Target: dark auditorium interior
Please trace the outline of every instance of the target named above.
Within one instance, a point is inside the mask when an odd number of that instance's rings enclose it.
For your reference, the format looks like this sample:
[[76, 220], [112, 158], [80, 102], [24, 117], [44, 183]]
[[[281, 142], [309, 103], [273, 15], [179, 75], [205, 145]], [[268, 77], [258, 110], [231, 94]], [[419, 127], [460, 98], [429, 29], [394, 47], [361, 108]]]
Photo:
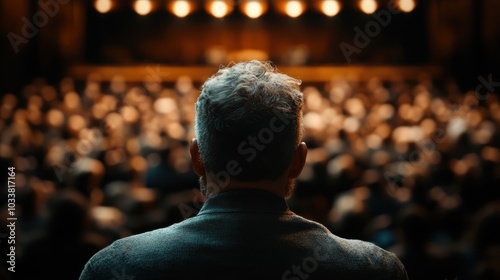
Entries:
[[[193, 137], [194, 105], [204, 81], [222, 67], [234, 62], [252, 60], [271, 61], [281, 72], [301, 80], [305, 100], [303, 120], [308, 153], [305, 169], [297, 180], [294, 194], [286, 201], [293, 212], [320, 223], [340, 237], [369, 241], [399, 256], [411, 279], [500, 279], [500, 16], [500, 0], [18, 0], [0, 0], [0, 151], [2, 190], [0, 205], [0, 279], [76, 279], [91, 255], [117, 239], [178, 223], [197, 214], [204, 199], [190, 162], [189, 145]], [[15, 273], [9, 272], [11, 241], [15, 240]], [[7, 200], [15, 182], [15, 207]], [[9, 228], [9, 217], [16, 216], [14, 232]]]

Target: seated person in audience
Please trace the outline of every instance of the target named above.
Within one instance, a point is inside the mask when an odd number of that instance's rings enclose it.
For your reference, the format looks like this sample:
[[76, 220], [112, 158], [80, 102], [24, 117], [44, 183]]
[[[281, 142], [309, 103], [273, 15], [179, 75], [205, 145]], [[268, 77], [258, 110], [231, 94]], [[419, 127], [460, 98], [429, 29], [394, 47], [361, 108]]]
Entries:
[[105, 247], [106, 242], [102, 236], [93, 233], [89, 223], [90, 219], [88, 209], [88, 201], [82, 194], [75, 190], [71, 189], [61, 190], [50, 197], [47, 203], [47, 220], [43, 232], [32, 240], [28, 242], [23, 253], [20, 257], [14, 279], [77, 279], [88, 259], [101, 249]]
[[334, 235], [320, 224], [306, 219], [290, 211], [285, 200], [293, 191], [294, 181], [300, 174], [306, 160], [307, 148], [302, 140], [302, 119], [303, 95], [300, 91], [299, 81], [279, 72], [269, 63], [250, 61], [235, 64], [220, 70], [205, 82], [196, 104], [195, 136], [190, 147], [193, 168], [200, 177], [200, 186], [207, 199], [196, 216], [171, 226], [121, 239], [99, 252], [89, 260], [80, 276], [80, 280], [126, 277], [137, 279], [258, 279], [407, 279], [405, 268], [395, 255], [370, 243], [357, 240], [347, 240]]

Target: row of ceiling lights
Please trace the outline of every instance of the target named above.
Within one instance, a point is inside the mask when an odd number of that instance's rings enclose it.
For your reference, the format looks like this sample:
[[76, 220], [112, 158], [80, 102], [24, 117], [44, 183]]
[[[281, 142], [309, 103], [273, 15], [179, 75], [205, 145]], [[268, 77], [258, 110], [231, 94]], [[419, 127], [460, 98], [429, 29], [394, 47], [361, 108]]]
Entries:
[[[313, 1], [295, 0], [279, 0], [277, 1], [272, 1], [276, 10], [292, 18], [298, 17], [306, 11], [308, 2], [315, 9], [327, 16], [332, 17], [338, 14], [342, 8], [342, 1], [334, 0], [317, 0]], [[217, 18], [221, 18], [226, 16], [232, 12], [235, 6], [235, 0], [208, 0], [204, 2], [204, 7], [208, 13]], [[257, 18], [264, 14], [268, 8], [268, 0], [239, 0], [237, 5], [242, 12], [250, 18]], [[166, 0], [166, 8], [177, 17], [182, 18], [187, 16], [196, 10], [198, 5], [198, 1], [188, 0]], [[158, 0], [133, 0], [133, 8], [136, 13], [140, 15], [147, 15], [160, 6]], [[361, 11], [367, 14], [373, 14], [378, 8], [379, 4], [377, 0], [357, 0], [357, 5]], [[95, 0], [94, 5], [95, 9], [100, 13], [107, 13], [116, 7], [116, 0]], [[404, 12], [411, 12], [416, 6], [415, 0], [396, 0], [397, 7]]]

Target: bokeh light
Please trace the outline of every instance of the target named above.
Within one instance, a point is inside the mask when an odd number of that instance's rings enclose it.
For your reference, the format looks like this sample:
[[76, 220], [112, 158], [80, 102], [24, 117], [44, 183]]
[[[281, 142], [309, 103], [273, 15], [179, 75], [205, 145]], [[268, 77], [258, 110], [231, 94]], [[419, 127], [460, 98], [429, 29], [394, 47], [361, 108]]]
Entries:
[[176, 101], [171, 98], [168, 97], [164, 98], [160, 98], [155, 101], [154, 106], [155, 111], [161, 114], [166, 114], [171, 112], [177, 108], [177, 106]]
[[399, 0], [398, 5], [400, 10], [407, 13], [412, 12], [416, 5], [415, 0]]
[[174, 15], [180, 18], [183, 18], [190, 14], [192, 11], [192, 7], [190, 2], [189, 1], [179, 0], [178, 1], [174, 1], [172, 4], [171, 10]]
[[68, 92], [64, 97], [64, 101], [66, 108], [68, 108], [70, 110], [75, 110], [79, 108], [80, 108], [80, 99], [79, 95], [75, 92]]
[[76, 114], [73, 115], [72, 114], [68, 120], [68, 129], [72, 132], [76, 134], [78, 134], [80, 130], [84, 129], [87, 125], [87, 121], [83, 116]]
[[64, 123], [64, 115], [60, 110], [56, 109], [52, 109], [47, 112], [46, 119], [47, 124], [51, 127], [56, 127], [54, 128], [61, 127]]
[[223, 0], [213, 0], [215, 1], [211, 1], [207, 2], [208, 12], [213, 16], [217, 18], [222, 18], [229, 14], [232, 10], [232, 6], [230, 2]]
[[134, 4], [134, 9], [136, 13], [142, 16], [149, 14], [153, 9], [153, 5], [151, 1], [149, 0], [136, 0]]
[[293, 1], [288, 1], [285, 6], [285, 11], [288, 16], [294, 18], [299, 17], [305, 10], [305, 6], [303, 2], [302, 1], [298, 1], [292, 0]]
[[327, 16], [332, 17], [336, 15], [340, 12], [341, 7], [340, 3], [336, 0], [325, 0], [321, 2], [321, 11]]
[[241, 3], [241, 8], [243, 13], [250, 18], [257, 18], [261, 16], [265, 11], [266, 7], [265, 2], [263, 2], [259, 0], [251, 0]]
[[113, 5], [113, 4], [111, 0], [97, 0], [94, 2], [94, 6], [97, 11], [102, 14], [107, 13], [112, 9]]
[[360, 10], [367, 14], [371, 14], [375, 12], [377, 10], [378, 6], [378, 4], [376, 0], [360, 0], [359, 4]]

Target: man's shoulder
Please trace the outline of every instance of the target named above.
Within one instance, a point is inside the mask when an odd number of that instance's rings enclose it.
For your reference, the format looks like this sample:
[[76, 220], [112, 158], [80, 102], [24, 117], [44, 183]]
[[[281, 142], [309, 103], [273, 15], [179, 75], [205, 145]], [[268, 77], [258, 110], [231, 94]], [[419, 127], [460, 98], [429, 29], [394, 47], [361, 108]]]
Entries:
[[[396, 255], [370, 242], [356, 239], [348, 239], [340, 237], [330, 232], [324, 225], [307, 219], [300, 216], [294, 216], [292, 219], [296, 222], [312, 229], [308, 235], [308, 246], [313, 250], [312, 254], [313, 258], [327, 268], [325, 271], [329, 271], [334, 274], [342, 271], [351, 279], [407, 279], [405, 268]], [[383, 278], [376, 278], [381, 276]]]
[[[337, 253], [331, 258], [342, 256], [340, 259], [340, 264], [353, 272], [353, 275], [360, 275], [362, 280], [366, 275], [372, 275], [372, 279], [377, 279], [382, 276], [380, 279], [407, 279], [405, 268], [401, 262], [395, 254], [384, 249], [372, 243], [367, 241], [341, 238], [332, 234], [333, 235], [332, 242], [333, 246], [329, 248]], [[351, 279], [358, 279], [356, 276]]]
[[178, 243], [182, 241], [182, 239], [190, 239], [190, 227], [197, 222], [196, 216], [180, 222], [161, 228], [141, 233], [136, 234], [116, 240], [107, 248], [118, 250], [123, 250], [134, 249], [135, 247], [143, 249], [151, 249], [158, 248], [159, 244], [172, 245], [169, 243]]
[[134, 276], [141, 275], [148, 275], [148, 270], [158, 270], [158, 268], [152, 269], [155, 264], [164, 263], [178, 259], [180, 254], [185, 251], [178, 249], [182, 247], [183, 239], [186, 240], [190, 238], [183, 228], [192, 224], [194, 217], [190, 219], [159, 229], [133, 235], [116, 240], [108, 246], [96, 253], [87, 263], [83, 271], [80, 279], [88, 280], [105, 279], [113, 279], [117, 273], [129, 273]]

